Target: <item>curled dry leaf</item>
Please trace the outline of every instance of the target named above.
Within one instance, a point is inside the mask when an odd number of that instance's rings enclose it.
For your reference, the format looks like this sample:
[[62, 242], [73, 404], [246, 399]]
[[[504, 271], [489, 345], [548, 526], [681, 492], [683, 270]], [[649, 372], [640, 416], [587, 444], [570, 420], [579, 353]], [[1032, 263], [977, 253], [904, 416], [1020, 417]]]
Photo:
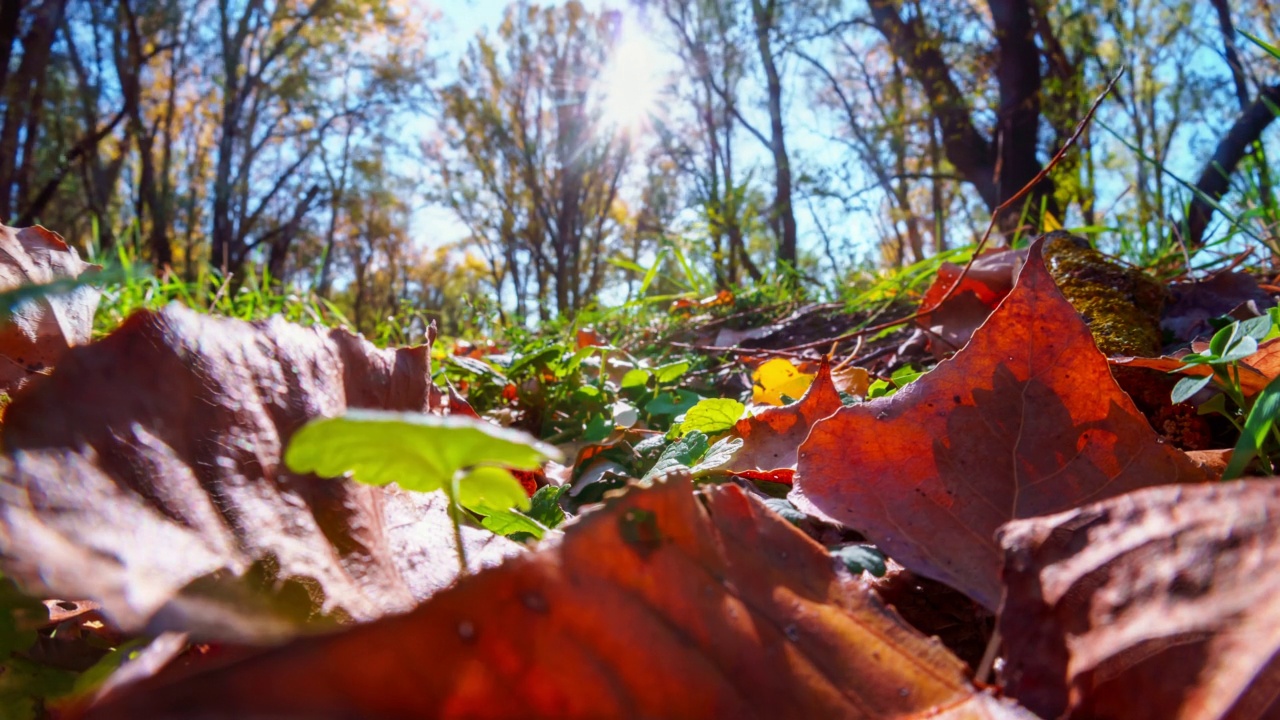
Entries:
[[[967, 274], [961, 266], [948, 262], [942, 263], [935, 279], [922, 300], [920, 308], [933, 310], [917, 318], [917, 324], [929, 332], [931, 349], [938, 358], [961, 348], [1012, 288], [1019, 269], [1026, 258], [1026, 250], [1003, 250], [985, 254], [975, 259]], [[947, 299], [942, 301], [958, 278], [961, 284]]]
[[[365, 619], [407, 609], [455, 578], [456, 560], [443, 497], [291, 474], [280, 460], [289, 437], [311, 417], [337, 415], [349, 407], [421, 411], [441, 405], [430, 379], [428, 347], [384, 351], [347, 332], [307, 329], [276, 319], [252, 324], [204, 316], [173, 304], [158, 313], [137, 313], [106, 339], [68, 352], [52, 375], [19, 395], [6, 412], [4, 443], [11, 456], [0, 461], [0, 560], [4, 573], [51, 596], [94, 598], [124, 630], [189, 630], [198, 636], [259, 640], [296, 629], [297, 618], [319, 615]], [[493, 560], [511, 544], [477, 530], [468, 556]]]
[[[86, 343], [91, 337], [93, 321], [100, 294], [94, 287], [82, 286], [68, 292], [25, 300], [14, 308], [11, 315], [0, 323], [0, 392], [13, 392], [29, 378], [52, 367], [69, 347]], [[9, 291], [26, 284], [43, 284], [66, 278], [75, 278], [88, 271], [101, 270], [99, 266], [82, 261], [75, 250], [66, 244], [59, 235], [40, 226], [17, 229], [0, 224], [0, 292]]]
[[1256, 279], [1247, 273], [1235, 271], [1219, 272], [1204, 280], [1176, 283], [1169, 286], [1171, 301], [1165, 308], [1160, 325], [1162, 330], [1169, 334], [1176, 341], [1187, 342], [1203, 337], [1210, 337], [1216, 330], [1209, 321], [1251, 306], [1253, 310], [1262, 312], [1275, 305], [1274, 300], [1260, 288]]
[[1000, 621], [1005, 644], [1007, 691], [1043, 717], [1206, 720], [1280, 717], [1280, 537], [1280, 483], [1271, 480], [1150, 488], [1052, 516], [1013, 521], [1000, 531], [1008, 590]]
[[731, 434], [743, 439], [743, 445], [727, 468], [730, 473], [777, 482], [790, 482], [796, 466], [797, 449], [807, 436], [814, 423], [835, 413], [843, 404], [833, 381], [829, 362], [824, 360], [801, 399], [789, 405], [765, 409], [753, 416], [738, 420]]
[[656, 717], [721, 718], [906, 717], [985, 718], [1029, 717], [1023, 711], [975, 690], [967, 683], [964, 666], [935, 640], [925, 639], [884, 608], [871, 592], [837, 575], [825, 550], [735, 486], [709, 487], [698, 502], [686, 473], [644, 489], [634, 488], [566, 528], [564, 538], [459, 582], [407, 615], [385, 619], [326, 637], [308, 638], [223, 668], [167, 681], [163, 676], [140, 684], [88, 712], [91, 718], [288, 716], [293, 717]]
[[856, 528], [910, 570], [947, 583], [994, 611], [999, 601], [1001, 553], [993, 538], [997, 528], [1008, 520], [1055, 512], [1150, 485], [1205, 479], [1205, 473], [1179, 451], [1162, 443], [1126, 394], [1116, 384], [1085, 323], [1059, 293], [1042, 260], [1037, 241], [1013, 291], [959, 353], [893, 396], [841, 410], [815, 426], [800, 449], [793, 500], [799, 507]]

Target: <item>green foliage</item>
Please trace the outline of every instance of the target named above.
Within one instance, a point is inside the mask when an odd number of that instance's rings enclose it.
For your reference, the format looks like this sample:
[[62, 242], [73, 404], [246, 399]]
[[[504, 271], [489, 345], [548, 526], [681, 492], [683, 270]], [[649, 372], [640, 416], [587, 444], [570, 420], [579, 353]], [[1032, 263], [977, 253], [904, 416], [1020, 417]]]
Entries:
[[532, 519], [512, 511], [530, 509], [529, 500], [519, 482], [500, 466], [528, 470], [537, 468], [544, 460], [560, 458], [559, 451], [518, 431], [503, 428], [472, 418], [361, 410], [353, 410], [340, 417], [313, 420], [295, 434], [285, 452], [285, 462], [292, 471], [334, 477], [349, 473], [356, 481], [379, 486], [395, 481], [404, 489], [425, 492], [443, 490], [448, 498], [461, 570], [465, 574], [467, 567], [459, 519], [463, 507], [486, 517], [485, 527], [504, 534], [526, 532], [540, 538], [545, 528]]
[[697, 430], [709, 435], [713, 435], [731, 429], [743, 415], [746, 409], [742, 403], [731, 399], [707, 398], [699, 401], [685, 413], [685, 419], [679, 424], [679, 432], [684, 433]]
[[709, 442], [706, 434], [697, 430], [692, 430], [666, 448], [653, 466], [641, 479], [641, 483], [648, 483], [665, 474], [682, 468], [689, 469], [708, 452]]
[[886, 571], [885, 557], [877, 548], [863, 544], [852, 543], [838, 546], [830, 550], [831, 555], [838, 560], [851, 572], [855, 574], [861, 574], [864, 570], [877, 577], [883, 577]]

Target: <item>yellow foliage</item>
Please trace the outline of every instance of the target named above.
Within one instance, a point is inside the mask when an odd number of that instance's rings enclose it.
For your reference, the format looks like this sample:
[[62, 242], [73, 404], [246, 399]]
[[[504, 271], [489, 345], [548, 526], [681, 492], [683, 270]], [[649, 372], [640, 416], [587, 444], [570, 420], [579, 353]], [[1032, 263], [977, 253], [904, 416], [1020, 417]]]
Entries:
[[753, 402], [779, 406], [785, 404], [783, 395], [793, 399], [801, 398], [816, 376], [800, 372], [790, 361], [777, 357], [762, 364], [753, 374]]

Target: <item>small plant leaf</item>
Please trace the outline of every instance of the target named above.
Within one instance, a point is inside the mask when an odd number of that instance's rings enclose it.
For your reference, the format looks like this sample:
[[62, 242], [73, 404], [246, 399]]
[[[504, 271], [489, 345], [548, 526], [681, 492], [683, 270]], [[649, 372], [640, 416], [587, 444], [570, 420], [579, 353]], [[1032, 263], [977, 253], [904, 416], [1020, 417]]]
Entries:
[[537, 441], [527, 434], [463, 416], [443, 416], [353, 409], [340, 417], [313, 420], [295, 434], [285, 454], [286, 465], [296, 473], [312, 472], [325, 477], [337, 477], [349, 472], [359, 482], [381, 486], [395, 481], [405, 489], [425, 492], [441, 488], [458, 470], [481, 463], [501, 465], [517, 469], [535, 469], [544, 460], [561, 456], [556, 448]]
[[1237, 324], [1233, 323], [1220, 329], [1212, 336], [1209, 345], [1209, 355], [1214, 358], [1221, 358], [1227, 350], [1233, 343], [1238, 328]]
[[1256, 457], [1266, 438], [1280, 413], [1280, 377], [1270, 383], [1259, 395], [1245, 421], [1244, 428], [1222, 477], [1223, 480], [1231, 480], [1239, 477], [1252, 459]]
[[681, 432], [687, 433], [696, 429], [710, 436], [731, 429], [742, 416], [745, 411], [745, 406], [736, 400], [715, 398], [708, 398], [700, 401], [686, 412], [685, 420], [680, 425]]
[[568, 490], [567, 486], [555, 486], [549, 485], [539, 489], [531, 499], [531, 507], [526, 513], [532, 518], [549, 528], [556, 528], [567, 518], [559, 503], [561, 496]]
[[654, 376], [659, 383], [669, 383], [675, 381], [687, 372], [691, 364], [687, 361], [679, 361], [677, 362], [665, 364], [655, 368], [653, 372]]
[[632, 369], [625, 374], [622, 379], [620, 385], [623, 390], [634, 388], [644, 387], [652, 376], [652, 374], [649, 370], [641, 369]]
[[864, 571], [868, 572], [877, 577], [883, 577], [886, 572], [885, 556], [877, 549], [863, 544], [854, 543], [833, 548], [830, 551], [831, 555], [842, 563], [851, 573], [860, 574]]
[[504, 468], [489, 466], [481, 466], [471, 470], [458, 480], [458, 502], [465, 507], [483, 514], [488, 514], [496, 510], [508, 510], [514, 508], [525, 510], [530, 509], [530, 500], [522, 485]]
[[706, 454], [709, 446], [708, 439], [704, 433], [695, 430], [688, 433], [666, 448], [653, 467], [641, 479], [642, 483], [648, 482], [667, 473], [680, 468], [688, 468], [692, 466]]
[[686, 412], [702, 399], [696, 394], [687, 390], [677, 389], [659, 393], [657, 397], [647, 403], [644, 408], [647, 413], [654, 416], [674, 416]]
[[691, 469], [694, 478], [704, 476], [725, 467], [742, 447], [744, 442], [742, 438], [727, 437], [718, 441], [709, 448], [700, 462]]
[[1240, 330], [1242, 334], [1253, 339], [1257, 342], [1264, 340], [1270, 332], [1273, 325], [1271, 316], [1268, 314], [1240, 321]]
[[486, 516], [480, 521], [483, 527], [498, 535], [509, 536], [521, 533], [526, 533], [539, 540], [544, 537], [548, 529], [534, 519], [516, 511], [508, 510], [496, 510]]
[[1174, 404], [1186, 402], [1213, 380], [1213, 376], [1184, 377], [1176, 383], [1171, 394], [1171, 400]]

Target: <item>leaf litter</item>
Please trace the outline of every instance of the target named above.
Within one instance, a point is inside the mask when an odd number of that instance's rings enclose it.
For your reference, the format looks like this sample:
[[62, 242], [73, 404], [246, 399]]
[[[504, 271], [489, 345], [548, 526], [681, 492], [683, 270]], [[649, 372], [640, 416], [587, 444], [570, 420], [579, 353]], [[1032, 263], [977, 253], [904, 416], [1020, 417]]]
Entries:
[[[938, 354], [953, 356], [922, 376], [905, 365], [909, 342], [867, 368], [815, 364], [703, 366], [695, 356], [633, 359], [605, 333], [581, 327], [571, 343], [498, 359], [502, 345], [457, 346], [444, 371], [468, 373], [460, 389], [434, 387], [429, 347], [380, 350], [342, 331], [305, 330], [277, 320], [252, 325], [201, 317], [177, 307], [134, 317], [103, 341], [67, 352], [53, 373], [20, 392], [6, 415], [0, 508], [0, 566], [30, 594], [90, 598], [101, 606], [65, 622], [102, 625], [117, 648], [72, 688], [66, 676], [44, 679], [76, 697], [63, 711], [97, 717], [271, 714], [390, 716], [410, 715], [892, 717], [1266, 717], [1277, 638], [1272, 637], [1274, 494], [1270, 481], [1214, 486], [1209, 471], [1155, 435], [1145, 392], [1115, 381], [1080, 308], [1063, 298], [1036, 245], [1027, 251], [981, 257], [952, 298], [970, 296], [970, 307], [941, 307], [920, 319]], [[444, 497], [289, 473], [280, 460], [290, 437], [309, 420], [360, 408], [506, 419], [563, 434], [575, 406], [593, 414], [586, 432], [564, 443], [571, 465], [516, 475], [531, 501], [520, 501], [546, 539], [523, 546], [479, 529], [480, 524], [531, 542], [519, 526], [480, 516], [463, 529], [476, 574], [458, 580]], [[1227, 279], [1214, 288], [1174, 290], [1177, 317], [1200, 323], [1210, 304], [1250, 295], [1231, 315], [1255, 315], [1268, 305], [1246, 280]], [[1267, 407], [1274, 339], [1240, 362], [1241, 391]], [[755, 375], [735, 400], [690, 379]], [[976, 689], [971, 677], [998, 655], [996, 685], [1022, 705]], [[15, 636], [4, 670], [34, 671], [26, 631]], [[795, 314], [803, 333], [840, 333], [811, 309]], [[952, 267], [928, 291], [937, 299], [962, 273]], [[789, 334], [785, 322], [769, 328], [769, 345]], [[702, 312], [732, 310], [721, 295]]]

